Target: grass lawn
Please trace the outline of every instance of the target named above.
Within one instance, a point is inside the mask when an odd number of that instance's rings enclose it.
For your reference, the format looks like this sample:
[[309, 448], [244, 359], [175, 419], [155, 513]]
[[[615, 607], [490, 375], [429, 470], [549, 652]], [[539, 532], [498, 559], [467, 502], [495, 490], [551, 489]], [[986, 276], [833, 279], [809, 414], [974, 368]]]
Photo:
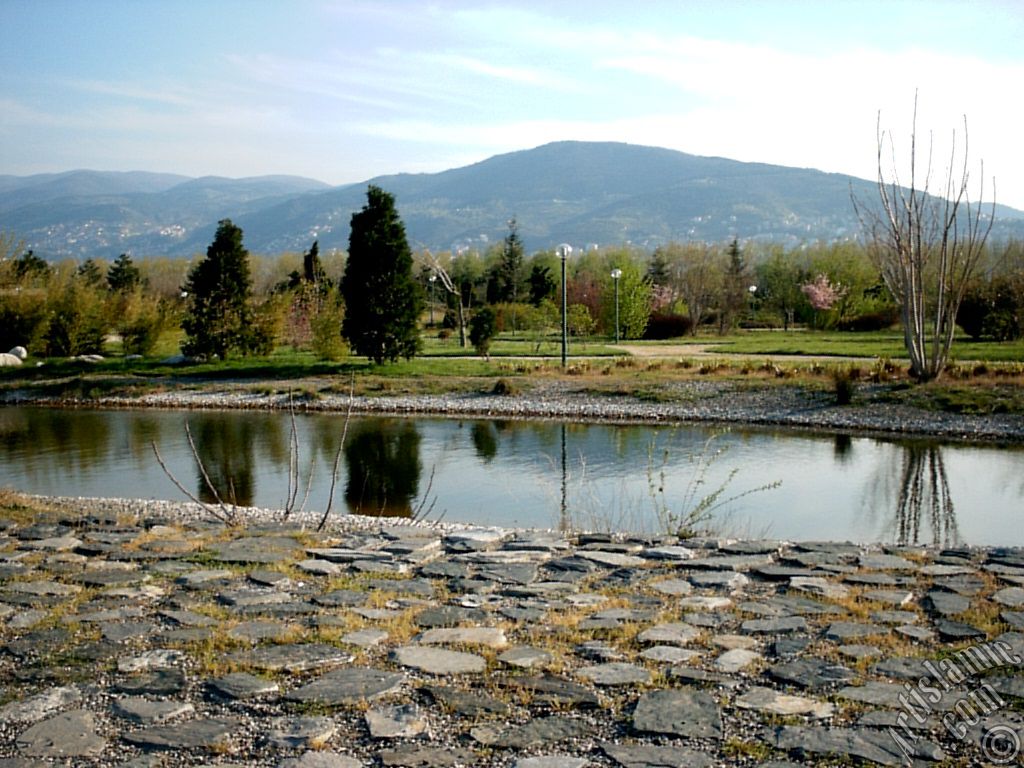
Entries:
[[[456, 338], [438, 339], [433, 333], [426, 337], [419, 357], [376, 366], [363, 357], [352, 356], [337, 362], [318, 360], [312, 353], [283, 347], [266, 357], [234, 357], [222, 362], [170, 364], [161, 361], [178, 351], [180, 335], [170, 334], [161, 339], [156, 355], [142, 360], [125, 360], [116, 348], [99, 364], [66, 360], [30, 360], [23, 367], [0, 369], [0, 389], [22, 388], [43, 395], [83, 399], [231, 383], [259, 392], [296, 391], [315, 397], [317, 393], [352, 391], [356, 394], [431, 394], [492, 391], [499, 380], [513, 391], [530, 389], [531, 383], [549, 377], [571, 377], [577, 388], [595, 393], [633, 396], [655, 401], [674, 397], [672, 383], [687, 378], [712, 376], [745, 382], [744, 386], [792, 385], [831, 389], [835, 370], [850, 368], [850, 362], [820, 360], [827, 355], [864, 358], [857, 375], [889, 383], [888, 398], [938, 410], [966, 413], [1024, 413], [1024, 341], [1000, 343], [958, 340], [953, 350], [957, 361], [940, 381], [917, 387], [907, 378], [901, 335], [894, 333], [854, 333], [803, 331], [746, 331], [723, 337], [709, 335], [658, 342], [628, 342], [672, 351], [661, 357], [632, 357], [606, 340], [569, 342], [570, 365], [564, 371], [560, 364], [561, 338], [502, 334], [493, 344], [489, 360], [478, 356], [473, 349], [460, 347]], [[706, 355], [689, 357], [679, 349], [700, 344]], [[772, 355], [814, 356], [818, 359], [773, 361]], [[762, 360], [739, 357], [730, 359], [729, 353], [763, 356]]]
[[[708, 351], [724, 354], [734, 353], [776, 355], [840, 356], [896, 359], [906, 357], [902, 334], [895, 332], [839, 332], [794, 330], [789, 332], [777, 331], [750, 331], [724, 336], [698, 336], [675, 340], [674, 344], [700, 344]], [[952, 347], [952, 359], [962, 361], [1024, 362], [1024, 339], [1009, 342], [975, 341], [965, 336], [957, 336]]]
[[[561, 338], [556, 335], [528, 335], [521, 333], [515, 336], [506, 331], [493, 340], [489, 352], [490, 357], [533, 357], [560, 358], [561, 352]], [[464, 348], [459, 346], [457, 334], [442, 340], [432, 334], [423, 336], [422, 356], [455, 357], [478, 355], [471, 344]], [[573, 357], [604, 357], [624, 354], [621, 350], [601, 339], [589, 340], [570, 338], [568, 345], [568, 354]]]

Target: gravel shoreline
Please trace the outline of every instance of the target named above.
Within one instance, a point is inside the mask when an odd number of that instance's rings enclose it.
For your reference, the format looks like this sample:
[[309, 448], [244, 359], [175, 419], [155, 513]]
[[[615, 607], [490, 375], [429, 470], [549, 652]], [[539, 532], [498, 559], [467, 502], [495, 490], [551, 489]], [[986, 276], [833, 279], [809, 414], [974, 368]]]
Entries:
[[[661, 424], [702, 423], [900, 436], [931, 437], [954, 441], [1024, 444], [1024, 416], [1014, 414], [968, 415], [926, 410], [906, 405], [872, 401], [879, 388], [864, 387], [858, 404], [837, 406], [831, 393], [794, 386], [749, 387], [721, 381], [680, 381], [664, 388], [659, 403], [626, 394], [597, 394], [582, 390], [569, 381], [544, 381], [512, 396], [471, 392], [428, 395], [364, 396], [325, 393], [295, 398], [283, 392], [253, 392], [233, 384], [214, 390], [181, 390], [132, 396], [107, 396], [86, 400], [29, 396], [16, 391], [0, 394], [0, 404], [27, 404], [66, 407], [273, 410], [287, 409], [290, 404], [299, 411], [371, 414], [426, 415], [463, 418], [544, 419]], [[280, 388], [294, 387], [296, 382], [282, 382]]]

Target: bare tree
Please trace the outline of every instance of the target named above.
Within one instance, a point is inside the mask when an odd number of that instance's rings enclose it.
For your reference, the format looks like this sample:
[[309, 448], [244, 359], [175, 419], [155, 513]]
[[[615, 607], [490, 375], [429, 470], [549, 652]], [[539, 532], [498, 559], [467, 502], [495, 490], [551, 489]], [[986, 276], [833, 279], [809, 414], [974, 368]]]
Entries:
[[[882, 130], [879, 112], [877, 131], [877, 182], [880, 206], [867, 205], [854, 199], [855, 208], [867, 235], [869, 250], [886, 284], [900, 306], [905, 345], [910, 359], [912, 376], [922, 382], [937, 378], [946, 366], [954, 336], [956, 314], [970, 280], [975, 273], [994, 220], [995, 194], [988, 217], [983, 215], [984, 179], [979, 183], [978, 202], [972, 203], [968, 190], [969, 181], [966, 116], [964, 120], [964, 151], [958, 163], [957, 136], [953, 131], [950, 159], [943, 191], [935, 196], [930, 191], [932, 172], [932, 146], [929, 140], [928, 159], [922, 181], [919, 173], [916, 136], [917, 98], [915, 93], [913, 122], [910, 140], [909, 183], [905, 187], [896, 169], [895, 148], [891, 135]], [[887, 173], [882, 159], [887, 148], [892, 153], [891, 170]]]
[[427, 249], [423, 249], [419, 255], [423, 261], [438, 277], [440, 282], [447, 293], [455, 297], [458, 315], [459, 335], [460, 347], [467, 347], [467, 341], [465, 313], [461, 288], [455, 283], [447, 269], [443, 266], [438, 258]]
[[699, 326], [713, 304], [722, 282], [723, 276], [719, 250], [704, 243], [692, 243], [680, 244], [674, 242], [658, 249], [663, 260], [665, 273], [663, 288], [669, 293], [670, 303], [680, 299], [686, 304], [688, 315], [692, 323], [690, 333], [696, 335]]

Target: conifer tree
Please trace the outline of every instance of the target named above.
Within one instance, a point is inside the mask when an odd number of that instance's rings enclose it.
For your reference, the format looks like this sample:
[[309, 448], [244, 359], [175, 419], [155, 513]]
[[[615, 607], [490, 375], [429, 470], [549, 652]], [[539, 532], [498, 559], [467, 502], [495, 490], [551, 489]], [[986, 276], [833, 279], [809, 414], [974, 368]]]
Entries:
[[750, 280], [747, 266], [737, 239], [733, 238], [728, 248], [727, 256], [729, 260], [725, 270], [719, 312], [719, 333], [723, 335], [732, 330], [735, 325], [747, 299], [747, 290]]
[[109, 290], [116, 293], [128, 293], [141, 283], [141, 272], [127, 253], [122, 253], [107, 271], [106, 279]]
[[394, 196], [371, 184], [367, 193], [368, 201], [362, 210], [352, 215], [348, 259], [340, 287], [345, 303], [345, 314], [342, 331], [356, 353], [372, 359], [376, 363], [414, 357], [419, 347], [418, 321], [422, 308], [421, 288], [413, 277], [413, 260], [403, 224], [396, 210]]
[[76, 276], [86, 285], [90, 287], [95, 287], [104, 279], [101, 270], [94, 260], [90, 258], [81, 264], [76, 271]]
[[213, 241], [207, 250], [206, 257], [190, 270], [183, 291], [187, 293], [188, 311], [181, 325], [187, 337], [182, 346], [183, 352], [189, 355], [216, 355], [223, 360], [233, 351], [249, 352], [252, 342], [253, 315], [250, 305], [252, 286], [247, 253], [242, 243], [243, 231], [228, 219], [220, 221]]
[[517, 220], [513, 217], [508, 223], [509, 232], [504, 240], [498, 269], [499, 301], [518, 302], [518, 291], [524, 257], [524, 247], [518, 232]]
[[303, 278], [306, 282], [311, 283], [324, 290], [330, 287], [330, 283], [319, 257], [319, 252], [318, 241], [314, 240], [310, 250], [303, 255]]

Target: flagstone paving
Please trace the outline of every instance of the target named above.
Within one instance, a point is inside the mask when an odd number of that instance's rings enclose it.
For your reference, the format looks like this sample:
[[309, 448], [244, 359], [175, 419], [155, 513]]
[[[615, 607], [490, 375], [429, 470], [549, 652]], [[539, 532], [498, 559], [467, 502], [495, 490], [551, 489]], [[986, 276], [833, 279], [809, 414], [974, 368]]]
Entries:
[[0, 527], [0, 766], [279, 766], [283, 768], [478, 766], [541, 768], [861, 764], [974, 765], [1015, 761], [1024, 732], [1024, 612], [1024, 551], [865, 547], [844, 543], [749, 542], [443, 527], [345, 517], [322, 534], [266, 519], [235, 528], [187, 517], [130, 518], [67, 510], [23, 524], [7, 520]]

